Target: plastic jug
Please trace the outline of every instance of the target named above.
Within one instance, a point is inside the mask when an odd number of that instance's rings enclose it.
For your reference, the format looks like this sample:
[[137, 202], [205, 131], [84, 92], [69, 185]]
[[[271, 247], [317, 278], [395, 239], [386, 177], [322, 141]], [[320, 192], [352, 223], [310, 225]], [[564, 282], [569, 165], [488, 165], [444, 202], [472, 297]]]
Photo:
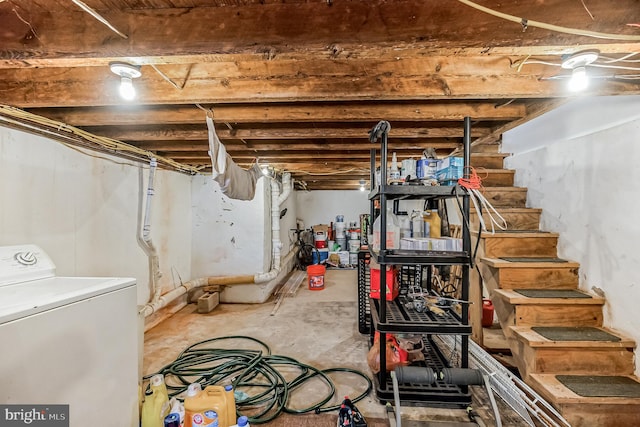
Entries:
[[163, 374], [158, 374], [151, 377], [150, 382], [150, 389], [160, 396], [169, 403], [168, 392], [166, 386]]
[[[386, 211], [386, 249], [395, 249], [399, 248], [400, 235], [400, 231], [397, 218], [392, 209], [392, 205], [388, 204]], [[379, 215], [374, 222], [373, 227], [373, 247], [376, 251], [380, 249], [381, 237], [381, 215]]]
[[235, 404], [235, 400], [232, 386], [207, 386], [203, 391], [199, 383], [194, 383], [189, 386], [184, 402], [185, 414], [185, 427], [230, 427], [234, 425], [236, 415]]
[[141, 427], [164, 427], [164, 419], [169, 413], [169, 403], [165, 395], [153, 389], [148, 389], [145, 394], [145, 399], [142, 406], [141, 419]]
[[[429, 234], [427, 237], [425, 232], [425, 237], [437, 238], [441, 238], [441, 219], [438, 213], [438, 209], [431, 209], [433, 210], [423, 212], [423, 218], [424, 222], [429, 224]], [[428, 228], [425, 226], [425, 230]]]

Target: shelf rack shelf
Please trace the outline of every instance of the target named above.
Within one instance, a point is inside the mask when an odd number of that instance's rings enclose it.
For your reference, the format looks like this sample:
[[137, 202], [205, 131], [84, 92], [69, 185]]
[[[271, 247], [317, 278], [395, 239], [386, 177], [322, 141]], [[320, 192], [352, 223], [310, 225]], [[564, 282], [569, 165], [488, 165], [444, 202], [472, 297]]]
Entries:
[[437, 314], [427, 309], [421, 312], [406, 308], [406, 304], [411, 300], [405, 295], [399, 295], [394, 301], [387, 301], [387, 306], [386, 321], [381, 323], [379, 314], [380, 310], [380, 302], [376, 299], [370, 299], [369, 307], [370, 307], [372, 321], [375, 329], [380, 332], [391, 333], [439, 334], [450, 334], [471, 335], [471, 326], [463, 324], [460, 317], [451, 306], [442, 308], [443, 314]]
[[[370, 258], [379, 264], [381, 270], [386, 270], [387, 265], [411, 265], [430, 268], [434, 265], [462, 265], [461, 309], [459, 314], [451, 307], [445, 307], [440, 315], [427, 311], [420, 312], [408, 308], [409, 296], [403, 292], [393, 301], [387, 301], [381, 291], [382, 299], [366, 299], [360, 293], [365, 289], [359, 284], [359, 311], [365, 313], [366, 319], [359, 315], [359, 331], [368, 330], [373, 344], [376, 331], [380, 334], [378, 342], [381, 369], [375, 379], [377, 397], [381, 402], [393, 400], [393, 389], [390, 377], [386, 371], [386, 333], [403, 333], [422, 334], [425, 347], [425, 356], [428, 366], [438, 370], [444, 367], [450, 367], [432, 338], [433, 335], [452, 334], [461, 335], [460, 359], [457, 367], [468, 368], [468, 340], [472, 330], [468, 320], [469, 280], [469, 267], [471, 263], [471, 250], [470, 235], [467, 221], [462, 222], [462, 252], [441, 251], [426, 251], [387, 249], [387, 238], [381, 238], [379, 250], [374, 251], [370, 243], [369, 250]], [[379, 202], [380, 236], [386, 236], [387, 204], [396, 200], [457, 198], [461, 205], [463, 217], [469, 218], [470, 202], [468, 193], [454, 186], [388, 185], [386, 180], [387, 174], [387, 140], [390, 127], [389, 122], [381, 121], [370, 132], [371, 143], [380, 140], [380, 183], [374, 188], [377, 153], [375, 148], [371, 149], [370, 191], [369, 196], [372, 222], [376, 217], [376, 202]], [[468, 405], [471, 401], [467, 386], [459, 386], [438, 383], [428, 386], [413, 384], [401, 384], [399, 388], [401, 402], [419, 402], [424, 405], [440, 406], [445, 405]], [[467, 116], [464, 121], [464, 172], [469, 171], [470, 153], [471, 119]], [[379, 290], [387, 289], [387, 274], [380, 274]], [[363, 325], [368, 320], [371, 325]], [[431, 285], [427, 282], [428, 292]]]
[[[433, 384], [427, 385], [410, 384], [404, 383], [399, 384], [399, 390], [401, 401], [405, 404], [423, 404], [426, 402], [431, 402], [444, 407], [458, 407], [462, 405], [469, 405], [471, 402], [471, 395], [468, 390], [468, 386], [459, 386], [446, 383], [442, 381], [438, 381]], [[426, 359], [413, 365], [431, 368], [438, 372], [445, 368], [453, 367], [431, 337], [423, 337], [423, 353]], [[381, 383], [379, 375], [374, 378], [374, 384], [377, 396], [380, 400], [387, 401], [394, 401], [393, 388], [391, 378], [386, 375], [385, 382]]]

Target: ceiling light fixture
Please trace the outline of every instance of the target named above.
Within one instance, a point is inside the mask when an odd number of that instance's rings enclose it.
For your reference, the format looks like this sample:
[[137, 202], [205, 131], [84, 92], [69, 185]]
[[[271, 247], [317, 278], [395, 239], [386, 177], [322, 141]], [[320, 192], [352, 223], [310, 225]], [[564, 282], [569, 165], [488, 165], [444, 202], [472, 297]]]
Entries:
[[366, 180], [362, 179], [359, 181], [360, 187], [360, 191], [365, 191], [365, 181]]
[[569, 81], [568, 86], [569, 90], [574, 91], [580, 91], [586, 89], [589, 84], [589, 79], [586, 71], [586, 67], [596, 61], [599, 56], [599, 51], [588, 50], [586, 51], [579, 52], [563, 58], [562, 64], [561, 65], [563, 69], [572, 69], [572, 75]]
[[122, 98], [126, 100], [134, 100], [136, 93], [133, 83], [133, 79], [141, 76], [140, 66], [137, 66], [122, 62], [111, 62], [109, 65], [111, 71], [115, 74], [121, 77], [121, 81], [119, 89], [119, 92]]

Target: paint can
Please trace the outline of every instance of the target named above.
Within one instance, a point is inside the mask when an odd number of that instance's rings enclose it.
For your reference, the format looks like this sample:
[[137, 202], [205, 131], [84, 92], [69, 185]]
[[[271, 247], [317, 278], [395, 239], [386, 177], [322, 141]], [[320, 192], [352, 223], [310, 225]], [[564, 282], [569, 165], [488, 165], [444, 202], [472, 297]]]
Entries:
[[352, 253], [357, 253], [360, 249], [360, 240], [358, 239], [353, 239], [349, 240], [349, 252]]
[[347, 241], [345, 237], [343, 236], [341, 237], [336, 238], [336, 243], [340, 246], [340, 250], [344, 251], [347, 250]]

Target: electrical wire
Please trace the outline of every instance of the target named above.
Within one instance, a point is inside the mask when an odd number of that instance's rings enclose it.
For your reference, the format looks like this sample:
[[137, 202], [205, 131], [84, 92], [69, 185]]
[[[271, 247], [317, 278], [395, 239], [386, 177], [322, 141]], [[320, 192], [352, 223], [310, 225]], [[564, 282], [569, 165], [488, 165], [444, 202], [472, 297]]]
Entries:
[[554, 25], [527, 19], [504, 13], [482, 6], [469, 0], [456, 0], [459, 2], [483, 12], [505, 20], [520, 24], [521, 24], [525, 30], [528, 27], [535, 27], [557, 32], [581, 36], [604, 39], [631, 41], [640, 41], [640, 35], [628, 35], [598, 32], [578, 29]]
[[79, 0], [72, 0], [73, 4], [74, 3], [86, 12], [120, 36], [125, 39], [128, 39], [128, 36], [117, 29], [108, 21], [97, 12], [83, 2]]
[[[372, 389], [372, 381], [365, 373], [349, 368], [338, 368], [318, 369], [286, 356], [272, 355], [270, 349], [263, 341], [247, 336], [226, 336], [203, 340], [191, 345], [181, 352], [177, 358], [153, 374], [145, 375], [144, 380], [160, 373], [164, 375], [169, 397], [176, 397], [182, 401], [181, 395], [191, 383], [200, 383], [203, 389], [209, 385], [232, 384], [239, 396], [236, 400], [237, 416], [242, 412], [250, 415], [249, 421], [254, 424], [261, 424], [273, 420], [283, 412], [295, 414], [331, 412], [339, 409], [341, 405], [325, 406], [336, 395], [336, 387], [328, 374], [339, 372], [357, 375], [366, 381], [366, 390], [351, 400], [354, 404], [366, 397]], [[288, 405], [291, 395], [308, 381], [315, 378], [319, 379], [327, 386], [328, 392], [314, 403], [304, 408], [293, 408]], [[245, 340], [258, 345], [259, 349], [218, 348], [210, 344], [227, 340]], [[290, 376], [292, 367], [298, 374], [292, 379], [286, 379], [285, 373]]]
[[48, 133], [74, 142], [63, 142], [67, 144], [76, 144], [87, 148], [104, 150], [112, 154], [123, 156], [140, 161], [147, 161], [152, 158], [156, 158], [159, 164], [183, 173], [196, 174], [205, 166], [196, 167], [183, 164], [171, 159], [114, 139], [98, 136], [79, 128], [51, 119], [41, 116], [10, 106], [0, 104], [0, 117], [8, 121], [14, 118], [13, 123], [28, 128], [32, 127], [39, 131]]

